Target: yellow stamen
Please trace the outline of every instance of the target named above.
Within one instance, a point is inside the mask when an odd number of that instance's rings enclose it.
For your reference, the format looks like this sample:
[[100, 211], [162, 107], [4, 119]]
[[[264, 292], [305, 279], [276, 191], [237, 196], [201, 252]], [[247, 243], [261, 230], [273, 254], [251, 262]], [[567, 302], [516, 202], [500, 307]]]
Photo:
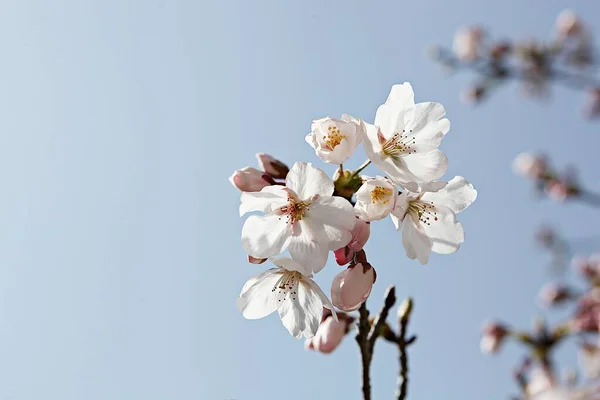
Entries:
[[329, 149], [332, 150], [340, 144], [343, 139], [346, 139], [346, 136], [342, 134], [340, 128], [333, 126], [328, 126], [328, 135], [323, 136], [323, 140], [326, 144]]
[[387, 204], [390, 200], [390, 198], [392, 194], [392, 189], [386, 188], [380, 186], [376, 186], [370, 193], [372, 202], [375, 203], [379, 202], [383, 204]]

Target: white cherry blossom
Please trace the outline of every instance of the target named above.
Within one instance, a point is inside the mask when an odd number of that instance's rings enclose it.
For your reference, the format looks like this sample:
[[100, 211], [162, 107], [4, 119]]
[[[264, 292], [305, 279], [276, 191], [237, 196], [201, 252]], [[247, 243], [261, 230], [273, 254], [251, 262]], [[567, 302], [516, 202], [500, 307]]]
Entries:
[[327, 163], [342, 164], [353, 154], [356, 148], [360, 143], [364, 134], [365, 129], [365, 125], [364, 121], [359, 120], [348, 115], [344, 114], [341, 119], [337, 119], [328, 117], [315, 120], [312, 122], [311, 131], [305, 138], [306, 142], [313, 147], [317, 156]]
[[281, 253], [287, 249], [293, 259], [313, 272], [318, 272], [325, 266], [329, 252], [348, 245], [352, 237], [351, 231], [356, 221], [354, 210], [351, 204], [341, 197], [333, 196], [334, 186], [330, 178], [321, 170], [308, 163], [297, 162], [286, 176], [286, 186], [276, 185], [266, 187], [259, 192], [241, 194], [240, 215], [255, 211], [263, 212], [265, 215], [250, 215], [242, 228], [242, 246], [249, 255], [255, 258], [267, 258]]
[[355, 208], [359, 216], [366, 221], [380, 220], [388, 216], [394, 208], [398, 195], [398, 191], [395, 184], [388, 179], [383, 177], [378, 176], [374, 178], [365, 177], [363, 184], [356, 193], [356, 201]]
[[[417, 192], [406, 190], [400, 194], [391, 215], [393, 221], [397, 229], [402, 231], [402, 242], [407, 255], [411, 259], [418, 259], [421, 264], [426, 264], [432, 251], [441, 254], [448, 254], [456, 252], [464, 240], [464, 233], [462, 225], [456, 220], [456, 215], [469, 206], [476, 198], [477, 192], [470, 183], [458, 175], [449, 182], [432, 182], [420, 185]], [[406, 185], [410, 187], [414, 185]]]
[[333, 305], [321, 289], [311, 278], [311, 269], [290, 259], [283, 258], [271, 258], [270, 261], [277, 266], [249, 279], [243, 287], [236, 303], [238, 309], [246, 319], [260, 319], [277, 311], [283, 324], [294, 338], [311, 338], [316, 334], [323, 314], [323, 307], [330, 309], [334, 320], [338, 321]]
[[366, 134], [363, 140], [363, 145], [370, 160], [387, 174], [391, 179], [400, 184], [411, 182], [427, 182], [440, 178], [445, 172], [447, 168], [447, 157], [438, 148], [445, 134], [449, 131], [450, 123], [448, 119], [444, 118], [445, 110], [441, 104], [433, 102], [414, 103], [414, 94], [410, 83], [406, 83], [399, 85], [394, 85], [385, 103], [378, 108], [375, 119], [374, 125], [366, 124]]

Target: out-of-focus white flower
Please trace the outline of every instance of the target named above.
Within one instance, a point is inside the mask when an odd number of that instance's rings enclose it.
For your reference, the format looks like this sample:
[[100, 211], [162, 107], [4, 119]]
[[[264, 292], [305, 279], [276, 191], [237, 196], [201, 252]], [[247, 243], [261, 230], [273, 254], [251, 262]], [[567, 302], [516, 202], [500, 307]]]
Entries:
[[368, 157], [375, 165], [381, 169], [394, 181], [399, 184], [410, 182], [428, 182], [439, 178], [444, 174], [447, 168], [447, 157], [438, 148], [444, 136], [450, 129], [450, 122], [445, 117], [445, 109], [440, 103], [428, 102], [415, 104], [413, 91], [409, 82], [399, 85], [394, 85], [385, 103], [378, 108], [375, 119], [374, 125], [367, 124], [366, 134], [363, 140], [363, 145]]
[[376, 277], [375, 271], [369, 263], [359, 263], [349, 267], [345, 270], [334, 277], [331, 288], [331, 295], [333, 304], [342, 311], [352, 311], [357, 310], [360, 306], [369, 296]]
[[232, 185], [241, 191], [246, 192], [257, 192], [261, 190], [265, 187], [272, 185], [265, 173], [254, 168], [248, 166], [238, 170], [236, 170], [229, 179]]
[[402, 231], [402, 242], [407, 255], [411, 259], [418, 259], [421, 264], [426, 264], [432, 251], [441, 254], [450, 254], [456, 252], [464, 240], [464, 231], [462, 226], [456, 219], [456, 215], [469, 206], [477, 198], [477, 192], [465, 178], [458, 176], [447, 182], [432, 182], [418, 186], [416, 191], [406, 190], [400, 194], [391, 215], [393, 221], [397, 229]]
[[507, 328], [502, 324], [496, 322], [492, 322], [484, 325], [482, 337], [481, 336], [480, 348], [483, 353], [489, 354], [493, 354], [497, 353], [501, 346], [505, 338], [509, 332]]
[[346, 199], [332, 196], [334, 188], [332, 180], [322, 171], [311, 164], [297, 162], [286, 176], [286, 186], [269, 186], [256, 193], [243, 193], [241, 198], [240, 215], [255, 211], [262, 211], [265, 215], [250, 215], [242, 228], [242, 245], [247, 254], [256, 258], [267, 258], [281, 253], [287, 249], [294, 260], [309, 268], [315, 273], [321, 270], [325, 266], [329, 251], [338, 249], [345, 246], [350, 242], [356, 219], [352, 205]]
[[547, 172], [547, 163], [545, 157], [537, 154], [529, 153], [520, 153], [513, 162], [513, 169], [516, 174], [526, 177], [530, 178], [535, 179], [539, 178]]
[[482, 28], [474, 26], [470, 26], [468, 27], [463, 27], [458, 30], [455, 35], [453, 45], [453, 52], [458, 59], [462, 61], [474, 61], [480, 57], [480, 47], [484, 36], [484, 32]]
[[553, 379], [549, 376], [548, 372], [541, 368], [537, 367], [532, 369], [529, 378], [526, 388], [527, 399], [544, 399], [544, 397], [535, 397], [545, 394], [551, 393], [555, 386]]
[[547, 182], [544, 188], [548, 196], [552, 199], [556, 201], [561, 202], [565, 201], [570, 195], [570, 190], [569, 185], [565, 182], [561, 180], [557, 179], [552, 179]]
[[334, 320], [338, 320], [334, 308], [327, 297], [314, 281], [310, 278], [312, 270], [288, 258], [272, 258], [271, 260], [278, 268], [268, 270], [248, 280], [242, 289], [237, 301], [237, 308], [246, 319], [260, 319], [278, 310], [282, 323], [295, 338], [305, 337], [309, 338], [315, 335], [322, 317], [324, 307], [332, 311]]
[[268, 174], [272, 177], [276, 179], [285, 179], [290, 169], [285, 164], [271, 156], [267, 154], [263, 153], [257, 153], [256, 156], [259, 166]]
[[580, 366], [585, 375], [589, 378], [592, 379], [600, 378], [600, 348], [598, 345], [594, 345], [587, 343], [582, 345], [579, 351], [578, 357]]
[[353, 154], [356, 148], [360, 143], [364, 134], [365, 129], [365, 125], [364, 121], [354, 118], [344, 113], [340, 119], [327, 117], [312, 121], [311, 133], [306, 136], [306, 142], [313, 147], [317, 156], [327, 163], [342, 164]]
[[357, 212], [364, 220], [369, 221], [379, 220], [388, 216], [394, 208], [398, 195], [398, 191], [395, 184], [386, 178], [379, 176], [375, 178], [367, 177], [360, 189], [356, 193], [356, 201], [355, 208]]
[[580, 35], [584, 29], [582, 21], [579, 18], [574, 11], [568, 9], [562, 11], [558, 16], [556, 22], [555, 28], [557, 33], [560, 38], [565, 38]]

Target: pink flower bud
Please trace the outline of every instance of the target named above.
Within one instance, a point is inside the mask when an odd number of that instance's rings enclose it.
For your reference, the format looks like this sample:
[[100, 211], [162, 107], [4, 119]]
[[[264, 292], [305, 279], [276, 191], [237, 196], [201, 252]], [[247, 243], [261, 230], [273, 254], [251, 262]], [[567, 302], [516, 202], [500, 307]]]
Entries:
[[260, 168], [264, 170], [268, 174], [272, 177], [276, 179], [285, 179], [289, 171], [288, 166], [271, 156], [267, 154], [263, 153], [256, 154], [256, 155]]
[[339, 249], [333, 252], [337, 263], [341, 266], [348, 264], [352, 261], [354, 256], [355, 252], [352, 250], [347, 246], [344, 247]]
[[585, 278], [589, 280], [593, 280], [598, 278], [600, 274], [600, 257], [597, 255], [589, 257], [577, 257], [573, 259], [573, 265], [576, 270]]
[[342, 341], [348, 329], [348, 320], [344, 318], [340, 318], [337, 322], [330, 316], [320, 324], [315, 336], [305, 341], [305, 348], [308, 350], [312, 350], [327, 354], [333, 352]]
[[505, 337], [507, 336], [509, 332], [507, 328], [503, 325], [496, 322], [491, 322], [493, 323], [488, 323], [484, 326], [480, 346], [482, 353], [492, 354], [497, 353], [501, 346]]
[[538, 179], [547, 173], [547, 163], [544, 156], [530, 153], [520, 153], [515, 159], [513, 163], [513, 170], [518, 174], [530, 178], [534, 179]]
[[557, 179], [550, 179], [546, 184], [545, 189], [549, 197], [555, 200], [560, 202], [564, 201], [570, 196], [569, 187], [565, 182]]
[[572, 298], [572, 294], [568, 287], [559, 284], [555, 284], [551, 283], [543, 287], [539, 294], [539, 299], [544, 305], [549, 306], [557, 305], [566, 301]]
[[463, 102], [467, 104], [474, 105], [478, 103], [483, 99], [486, 94], [486, 88], [483, 86], [475, 86], [468, 89], [462, 93], [461, 97]]
[[482, 28], [475, 26], [470, 27], [464, 27], [459, 30], [454, 37], [453, 50], [454, 53], [457, 58], [462, 61], [473, 61], [480, 57], [480, 47], [484, 37], [484, 32]]
[[353, 252], [360, 251], [364, 247], [370, 236], [370, 222], [365, 221], [356, 216], [357, 220], [354, 227], [352, 231], [352, 239], [347, 245]]
[[600, 323], [600, 289], [596, 288], [579, 298], [573, 319], [570, 322], [570, 328], [576, 332], [598, 332]]
[[233, 186], [244, 192], [257, 192], [263, 190], [261, 189], [272, 184], [268, 176], [263, 172], [251, 167], [245, 167], [236, 171], [235, 171], [229, 179]]
[[371, 292], [371, 290], [376, 278], [375, 270], [367, 263], [359, 263], [349, 267], [345, 270], [334, 277], [331, 288], [331, 296], [333, 304], [342, 311], [354, 311], [358, 309], [363, 302], [367, 299]]
[[594, 118], [600, 116], [600, 88], [594, 88], [588, 92], [587, 98], [587, 102], [584, 111], [584, 113], [587, 118]]
[[266, 262], [267, 259], [265, 258], [256, 258], [249, 255], [248, 256], [248, 262], [254, 264], [261, 264], [265, 262]]
[[556, 30], [559, 37], [563, 39], [579, 35], [583, 30], [583, 25], [581, 21], [577, 16], [572, 10], [563, 10], [559, 15], [556, 22]]

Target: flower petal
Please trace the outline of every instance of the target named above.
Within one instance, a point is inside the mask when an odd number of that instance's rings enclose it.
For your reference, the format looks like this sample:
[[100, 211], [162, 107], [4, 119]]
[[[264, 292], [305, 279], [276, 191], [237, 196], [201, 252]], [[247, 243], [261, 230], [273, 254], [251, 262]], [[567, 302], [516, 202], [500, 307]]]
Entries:
[[423, 265], [428, 263], [429, 257], [431, 251], [432, 243], [428, 236], [424, 232], [420, 231], [412, 217], [408, 216], [406, 217], [402, 224], [402, 243], [406, 251], [406, 255], [411, 259], [418, 258], [419, 262]]
[[311, 337], [315, 335], [318, 329], [323, 313], [323, 303], [319, 294], [314, 291], [312, 283], [318, 287], [309, 277], [308, 279], [300, 281], [299, 284], [297, 293], [299, 306], [304, 310], [305, 318], [305, 324], [306, 328], [304, 333], [305, 337]]
[[461, 176], [456, 176], [442, 189], [435, 193], [427, 193], [423, 194], [422, 198], [424, 201], [431, 202], [447, 207], [455, 213], [458, 213], [462, 211], [475, 201], [478, 192], [473, 187], [473, 185]]
[[278, 306], [276, 298], [272, 293], [272, 289], [275, 285], [281, 276], [278, 269], [271, 269], [249, 279], [244, 286], [239, 296], [236, 301], [236, 306], [245, 318], [250, 319], [260, 319], [270, 314], [276, 310]]
[[[415, 153], [406, 155], [400, 159], [407, 170], [415, 179], [401, 180], [399, 183], [410, 181], [428, 182], [439, 178], [446, 172], [448, 165], [448, 161], [446, 155], [441, 151], [436, 149], [426, 153]], [[402, 175], [398, 174], [398, 178], [405, 179]]]
[[324, 307], [330, 310], [335, 321], [339, 321], [334, 306], [327, 296], [317, 284], [311, 279], [306, 279], [306, 282], [310, 285], [311, 289], [320, 299]]
[[242, 229], [242, 246], [249, 255], [258, 258], [267, 258], [281, 253], [287, 248], [292, 236], [292, 229], [291, 225], [287, 224], [286, 220], [276, 215], [264, 215], [266, 216], [251, 215], [246, 221]]
[[297, 297], [293, 298], [289, 298], [282, 302], [278, 310], [279, 315], [283, 324], [288, 330], [292, 336], [298, 339], [302, 337], [306, 327], [305, 321], [306, 317], [303, 309], [299, 306]]
[[315, 231], [321, 230], [317, 226], [322, 225], [328, 241], [327, 245], [330, 250], [336, 250], [346, 245], [350, 242], [352, 236], [350, 231], [355, 227], [356, 219], [354, 209], [350, 203], [345, 199], [335, 196], [329, 196], [319, 198], [311, 204], [307, 213], [306, 221], [308, 221]]
[[445, 109], [440, 103], [428, 102], [417, 104], [403, 115], [406, 134], [414, 137], [414, 144], [410, 145], [412, 149], [418, 152], [427, 152], [438, 148], [444, 136], [450, 130], [450, 123], [448, 119], [442, 118], [445, 114]]
[[367, 178], [356, 193], [356, 203], [355, 208], [365, 221], [371, 221], [383, 219], [391, 212], [394, 207], [398, 192], [395, 185], [388, 179], [381, 177], [375, 178]]
[[406, 82], [402, 84], [393, 85], [389, 95], [385, 103], [379, 107], [376, 113], [374, 124], [380, 127], [387, 139], [396, 132], [403, 129], [403, 117], [404, 113], [415, 105], [414, 100], [414, 93], [410, 84]]
[[314, 273], [316, 273], [323, 269], [327, 261], [329, 248], [327, 243], [324, 241], [325, 235], [324, 231], [319, 231], [319, 227], [308, 223], [304, 219], [295, 224], [296, 231], [289, 243], [288, 249], [291, 256], [295, 261], [309, 269]]
[[286, 177], [286, 186], [290, 189], [294, 191], [301, 200], [309, 200], [316, 194], [323, 196], [332, 196], [334, 189], [333, 181], [321, 170], [315, 167], [310, 163], [296, 162]]
[[300, 264], [294, 260], [286, 257], [273, 257], [269, 259], [272, 263], [279, 267], [289, 271], [297, 271], [306, 276], [309, 276], [313, 273], [310, 269]]
[[286, 205], [288, 201], [288, 195], [283, 186], [278, 185], [276, 186], [266, 186], [259, 192], [243, 192], [241, 196], [241, 202], [239, 210], [241, 216], [249, 212], [260, 211], [267, 213], [273, 212], [277, 209]]
[[464, 231], [462, 226], [456, 219], [455, 213], [447, 207], [436, 205], [434, 207], [437, 220], [430, 219], [428, 224], [420, 224], [424, 233], [428, 236], [432, 243], [431, 251], [441, 254], [450, 254], [456, 252], [459, 248], [461, 243], [464, 242]]

